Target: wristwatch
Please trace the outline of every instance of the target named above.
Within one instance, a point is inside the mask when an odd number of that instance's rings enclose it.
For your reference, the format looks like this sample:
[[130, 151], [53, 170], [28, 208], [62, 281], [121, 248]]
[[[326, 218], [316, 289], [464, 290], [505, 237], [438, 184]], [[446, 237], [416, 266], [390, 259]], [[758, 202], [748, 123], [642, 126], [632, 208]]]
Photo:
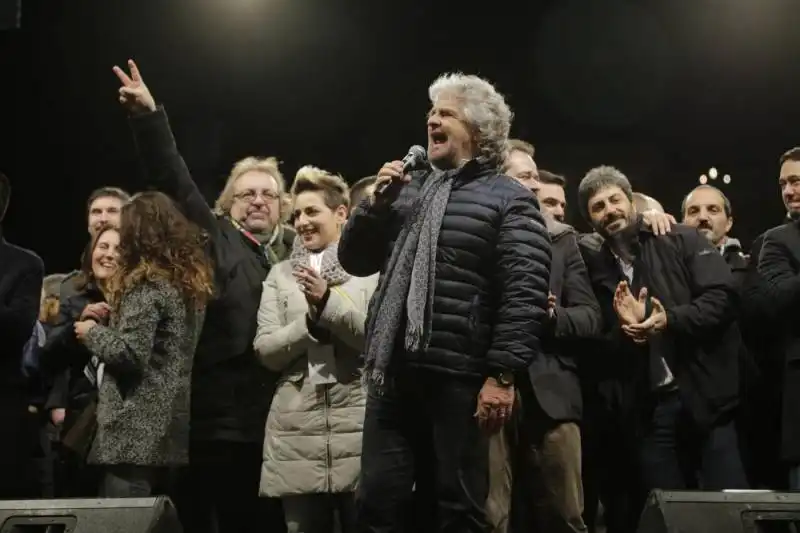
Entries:
[[489, 375], [496, 380], [498, 384], [504, 387], [510, 387], [514, 385], [514, 375], [512, 372], [504, 370], [505, 371], [497, 371]]

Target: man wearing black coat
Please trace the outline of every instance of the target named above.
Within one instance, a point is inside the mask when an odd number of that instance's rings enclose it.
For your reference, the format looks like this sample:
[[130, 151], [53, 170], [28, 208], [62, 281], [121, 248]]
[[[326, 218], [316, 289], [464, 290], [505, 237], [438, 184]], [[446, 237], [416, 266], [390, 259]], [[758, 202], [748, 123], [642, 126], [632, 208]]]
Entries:
[[151, 184], [170, 196], [181, 208], [185, 215], [208, 233], [210, 254], [215, 270], [215, 296], [209, 303], [192, 370], [190, 465], [177, 496], [176, 504], [185, 530], [189, 533], [213, 532], [215, 521], [219, 533], [278, 531], [286, 528], [278, 500], [259, 497], [258, 492], [266, 416], [271, 403], [278, 376], [261, 366], [253, 352], [257, 313], [264, 281], [272, 265], [288, 255], [294, 235], [281, 226], [279, 217], [285, 185], [275, 159], [246, 158], [235, 165], [214, 209], [205, 200], [179, 152], [164, 109], [157, 105], [133, 61], [129, 61], [130, 76], [115, 66], [115, 72], [121, 82], [120, 101], [132, 115], [130, 121], [141, 160]]
[[782, 155], [779, 182], [784, 204], [792, 219], [790, 223], [774, 228], [766, 233], [758, 261], [758, 272], [763, 280], [763, 288], [773, 311], [774, 320], [769, 332], [776, 333], [780, 343], [779, 347], [780, 363], [782, 371], [781, 448], [781, 458], [790, 465], [788, 484], [789, 490], [800, 490], [800, 406], [800, 342], [800, 330], [797, 326], [797, 318], [800, 302], [800, 148], [793, 148]]
[[770, 296], [770, 292], [763, 277], [758, 271], [759, 256], [768, 231], [754, 239], [748, 255], [747, 266], [741, 283], [740, 324], [743, 340], [758, 370], [747, 381], [749, 386], [742, 391], [748, 396], [743, 399], [743, 427], [740, 435], [746, 442], [745, 464], [752, 488], [786, 490], [788, 481], [785, 466], [781, 459], [781, 412], [784, 366], [783, 335], [775, 335], [774, 326], [782, 320]]
[[[677, 224], [668, 234], [657, 236], [643, 223], [632, 204], [632, 189], [626, 177], [614, 167], [597, 167], [588, 173], [579, 186], [579, 208], [602, 239], [582, 239], [583, 253], [604, 318], [607, 336], [590, 373], [595, 378], [599, 401], [608, 405], [619, 432], [605, 445], [611, 450], [626, 449], [638, 469], [641, 492], [630, 486], [640, 501], [651, 488], [680, 489], [698, 486], [708, 490], [747, 488], [738, 448], [738, 440], [733, 418], [739, 399], [739, 357], [742, 340], [735, 322], [737, 286], [720, 253], [696, 229]], [[641, 507], [633, 502], [627, 527], [634, 527]], [[624, 470], [616, 467], [609, 475], [622, 477]]]
[[355, 276], [382, 275], [368, 311], [365, 368], [368, 396], [364, 425], [357, 530], [364, 532], [401, 531], [404, 509], [416, 481], [418, 493], [429, 494], [435, 515], [425, 525], [440, 531], [485, 532], [488, 528], [485, 507], [488, 491], [488, 433], [499, 431], [512, 414], [515, 380], [540, 354], [539, 338], [546, 314], [551, 245], [534, 196], [522, 186], [499, 172], [505, 156], [511, 113], [502, 96], [485, 79], [453, 73], [439, 77], [428, 90], [432, 106], [428, 120], [428, 155], [434, 168], [405, 176], [402, 161], [387, 162], [378, 174], [375, 194], [354, 210], [337, 249], [342, 267]]
[[44, 272], [42, 260], [33, 252], [9, 243], [3, 238], [2, 221], [9, 205], [11, 186], [7, 177], [0, 172], [0, 426], [3, 435], [0, 439], [0, 499], [23, 499], [36, 497], [36, 481], [31, 446], [36, 428], [27, 411], [26, 383], [22, 370], [22, 353], [25, 343], [30, 339], [38, 316]]
[[[587, 271], [578, 247], [576, 231], [572, 227], [557, 221], [554, 216], [563, 215], [563, 205], [554, 213], [547, 208], [543, 210], [552, 245], [549, 308], [542, 339], [543, 355], [535, 359], [528, 369], [528, 378], [519, 384], [524, 415], [520, 419], [520, 432], [523, 442], [521, 460], [516, 461], [515, 520], [524, 521], [518, 526], [528, 530], [526, 511], [532, 510], [537, 530], [575, 532], [586, 530], [583, 518], [582, 450], [580, 424], [582, 417], [583, 403], [577, 367], [581, 340], [597, 338], [601, 331], [600, 309], [591, 287]], [[510, 153], [506, 161], [505, 172], [539, 195], [538, 169], [533, 158], [534, 148], [521, 140], [512, 140]]]
[[[739, 240], [729, 236], [734, 221], [731, 202], [721, 189], [704, 183], [692, 189], [683, 199], [681, 209], [684, 224], [694, 227], [716, 247], [730, 268], [740, 295], [738, 309], [740, 319], [752, 314], [750, 307], [754, 303], [745, 301], [744, 295], [748, 272], [749, 262], [743, 251]], [[765, 390], [761, 374], [753, 354], [763, 347], [750, 345], [746, 349], [743, 343], [740, 362], [741, 405], [739, 410], [738, 423], [742, 457], [751, 483], [759, 477], [760, 471], [754, 465], [763, 462], [764, 455], [762, 445], [767, 439], [762, 431], [756, 431], [767, 416], [757, 411], [763, 392], [774, 390], [774, 383], [769, 383]], [[744, 340], [746, 329], [750, 329], [756, 324], [750, 320], [739, 320], [739, 324]]]

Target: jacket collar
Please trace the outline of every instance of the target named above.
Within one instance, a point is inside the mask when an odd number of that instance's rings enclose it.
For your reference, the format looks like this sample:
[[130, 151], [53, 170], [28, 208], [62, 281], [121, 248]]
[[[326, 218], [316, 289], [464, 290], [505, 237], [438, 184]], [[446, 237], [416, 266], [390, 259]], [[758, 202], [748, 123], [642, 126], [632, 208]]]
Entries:
[[499, 173], [499, 169], [496, 163], [492, 160], [483, 156], [480, 156], [465, 162], [461, 167], [445, 170], [440, 169], [430, 164], [427, 173], [434, 172], [440, 172], [447, 174], [454, 175], [456, 179], [463, 180], [473, 179], [479, 177], [492, 173]]
[[556, 220], [549, 216], [544, 216], [545, 221], [548, 232], [552, 239], [556, 239], [570, 233], [575, 233], [575, 229], [571, 226], [560, 222]]

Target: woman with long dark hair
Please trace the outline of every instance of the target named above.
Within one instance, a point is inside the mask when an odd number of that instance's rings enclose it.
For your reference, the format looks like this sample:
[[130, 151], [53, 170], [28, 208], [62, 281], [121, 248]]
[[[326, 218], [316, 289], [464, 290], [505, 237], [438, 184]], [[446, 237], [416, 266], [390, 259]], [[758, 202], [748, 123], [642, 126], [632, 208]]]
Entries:
[[97, 413], [98, 430], [89, 455], [89, 462], [104, 466], [105, 473], [101, 488], [101, 497], [144, 497], [161, 490], [160, 483], [167, 468], [187, 464], [188, 457], [189, 406], [192, 362], [207, 302], [212, 293], [212, 272], [205, 250], [205, 237], [199, 228], [188, 221], [167, 196], [158, 192], [146, 192], [135, 196], [122, 210], [118, 266], [108, 285], [108, 301], [111, 311], [109, 325], [105, 326], [90, 318], [75, 324], [76, 334], [104, 367], [98, 379], [100, 385]]
[[53, 381], [45, 406], [51, 422], [60, 432], [60, 462], [56, 477], [56, 494], [60, 497], [91, 497], [97, 495], [97, 475], [94, 469], [86, 467], [86, 456], [94, 434], [96, 417], [98, 361], [76, 337], [75, 323], [91, 318], [101, 323], [106, 323], [109, 308], [106, 299], [108, 281], [116, 269], [120, 236], [116, 227], [107, 224], [98, 227], [84, 253], [79, 274], [71, 280], [69, 296], [59, 302], [58, 315], [48, 333], [40, 361], [44, 373], [52, 377]]

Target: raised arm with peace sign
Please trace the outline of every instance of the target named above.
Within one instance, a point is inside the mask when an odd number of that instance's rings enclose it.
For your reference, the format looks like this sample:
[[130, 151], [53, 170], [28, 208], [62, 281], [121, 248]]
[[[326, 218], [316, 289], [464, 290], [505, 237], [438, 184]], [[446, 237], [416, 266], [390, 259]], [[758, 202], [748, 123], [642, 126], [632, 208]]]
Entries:
[[148, 88], [144, 82], [137, 66], [133, 60], [128, 60], [128, 67], [130, 71], [130, 77], [124, 70], [117, 66], [113, 66], [113, 70], [123, 85], [119, 88], [119, 101], [129, 112], [134, 113], [152, 112], [156, 110], [156, 104], [154, 99]]

